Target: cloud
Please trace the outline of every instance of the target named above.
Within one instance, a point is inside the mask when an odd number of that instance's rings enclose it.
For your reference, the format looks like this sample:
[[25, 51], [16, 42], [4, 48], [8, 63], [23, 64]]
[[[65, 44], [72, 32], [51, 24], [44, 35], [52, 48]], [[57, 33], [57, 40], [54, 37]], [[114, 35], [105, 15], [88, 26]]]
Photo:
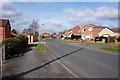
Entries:
[[61, 22], [56, 20], [52, 20], [48, 22], [46, 22], [42, 27], [41, 25], [40, 32], [51, 32], [49, 33], [59, 32], [65, 29], [65, 28]]
[[[0, 5], [1, 9], [1, 13], [2, 13], [1, 17], [7, 19], [11, 20], [10, 21], [11, 26], [12, 30], [13, 28], [20, 32], [20, 34], [23, 30], [23, 29], [27, 28], [32, 21], [33, 20], [29, 20], [24, 17], [23, 18], [23, 14], [21, 10], [14, 5], [14, 3], [10, 2], [3, 2], [1, 3], [2, 5], [1, 7]], [[8, 0], [8, 1], [9, 1], [10, 0]]]
[[104, 20], [104, 24], [106, 20], [108, 23], [108, 21], [111, 22], [114, 20], [117, 21], [118, 15], [118, 9], [106, 6], [102, 6], [95, 9], [95, 10], [88, 8], [82, 10], [68, 9], [63, 10], [69, 15], [68, 20], [70, 23], [79, 25], [92, 24], [102, 24]]
[[2, 12], [2, 18], [10, 18], [15, 17], [22, 16], [22, 12], [12, 3], [10, 2], [2, 2], [1, 5], [2, 3], [2, 7], [1, 10], [2, 8], [1, 14]]
[[95, 17], [97, 18], [106, 19], [110, 20], [108, 19], [112, 20], [117, 19], [118, 15], [118, 9], [112, 8], [113, 7], [102, 6], [104, 7], [100, 7], [96, 10]]

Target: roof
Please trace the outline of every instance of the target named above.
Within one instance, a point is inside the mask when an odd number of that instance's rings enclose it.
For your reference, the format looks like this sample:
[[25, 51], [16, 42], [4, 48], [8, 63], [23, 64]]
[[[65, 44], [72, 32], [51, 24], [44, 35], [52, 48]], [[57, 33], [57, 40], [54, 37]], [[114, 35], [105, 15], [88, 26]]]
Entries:
[[7, 23], [8, 24], [9, 24], [9, 20], [7, 19], [0, 19], [0, 27], [5, 27]]
[[110, 30], [116, 33], [120, 33], [120, 28], [113, 28], [111, 29]]
[[40, 35], [52, 35], [49, 33], [43, 33]]
[[19, 35], [28, 36], [28, 34], [26, 34], [22, 33], [22, 34]]
[[11, 34], [11, 35], [16, 36], [18, 36], [18, 34], [12, 33]]
[[83, 28], [87, 25], [91, 26], [95, 28], [100, 28], [105, 29], [103, 28], [108, 28], [108, 27], [100, 25], [96, 25], [90, 24], [86, 24], [86, 25], [81, 28]]

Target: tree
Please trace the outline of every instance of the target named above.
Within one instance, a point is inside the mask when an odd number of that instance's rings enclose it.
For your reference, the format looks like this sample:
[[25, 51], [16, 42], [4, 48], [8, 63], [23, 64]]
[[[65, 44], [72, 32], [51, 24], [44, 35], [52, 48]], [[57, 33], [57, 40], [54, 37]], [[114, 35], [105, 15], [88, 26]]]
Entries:
[[28, 30], [29, 28], [30, 33], [35, 34], [37, 32], [38, 32], [39, 27], [38, 20], [32, 20], [34, 21], [30, 24]]
[[38, 20], [33, 20], [31, 24], [30, 24], [28, 29], [24, 29], [23, 33], [26, 33], [34, 36], [37, 37], [39, 36], [39, 32], [38, 31], [39, 27]]
[[17, 34], [17, 31], [14, 29], [13, 28], [11, 32]]

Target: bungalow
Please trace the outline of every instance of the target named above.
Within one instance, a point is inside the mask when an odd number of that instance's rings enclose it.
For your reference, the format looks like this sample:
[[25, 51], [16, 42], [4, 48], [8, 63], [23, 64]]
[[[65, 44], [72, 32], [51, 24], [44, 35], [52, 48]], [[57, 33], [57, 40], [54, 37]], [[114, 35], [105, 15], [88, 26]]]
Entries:
[[6, 38], [10, 38], [11, 36], [11, 28], [10, 23], [8, 19], [0, 19], [0, 41], [1, 43], [3, 39], [4, 40]]
[[49, 33], [44, 33], [39, 36], [41, 37], [48, 38], [52, 38], [52, 35]]
[[67, 37], [71, 37], [72, 39], [72, 37], [76, 39], [77, 38], [81, 38], [81, 29], [80, 31], [81, 27], [79, 26], [75, 26], [77, 27], [74, 27], [66, 32], [64, 35]]
[[81, 28], [81, 37], [84, 41], [86, 39], [90, 40], [94, 40], [96, 36], [97, 37], [100, 35], [98, 33], [104, 28], [106, 27], [100, 26], [95, 26], [91, 24], [88, 24], [84, 26]]
[[116, 31], [109, 28], [106, 28], [102, 29], [99, 33], [99, 37], [103, 36], [106, 37], [110, 37], [108, 36], [112, 37], [116, 37], [114, 36], [119, 37], [120, 36], [120, 32], [118, 30]]

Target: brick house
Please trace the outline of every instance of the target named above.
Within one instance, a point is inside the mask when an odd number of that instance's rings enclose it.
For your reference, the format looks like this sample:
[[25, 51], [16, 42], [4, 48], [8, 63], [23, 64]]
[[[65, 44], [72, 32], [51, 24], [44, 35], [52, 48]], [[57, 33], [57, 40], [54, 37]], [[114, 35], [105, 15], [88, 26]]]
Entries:
[[1, 43], [3, 39], [4, 40], [6, 38], [10, 38], [11, 36], [11, 28], [10, 23], [8, 19], [0, 19], [0, 41]]
[[102, 29], [99, 33], [99, 37], [103, 36], [106, 37], [110, 37], [108, 36], [112, 37], [116, 37], [114, 36], [119, 37], [120, 36], [120, 32], [117, 30], [113, 30], [109, 28], [106, 28]]
[[66, 32], [65, 31], [65, 35], [64, 33], [65, 37], [72, 37], [73, 34], [75, 38], [76, 37], [79, 38], [77, 37], [81, 38], [81, 27], [79, 26], [75, 26], [77, 27], [74, 27]]
[[52, 35], [49, 33], [44, 33], [39, 36], [42, 37], [44, 36], [44, 38], [52, 38]]
[[100, 26], [95, 26], [91, 24], [88, 24], [86, 25], [81, 28], [81, 37], [84, 41], [86, 39], [90, 40], [94, 40], [96, 38], [94, 37], [99, 37], [99, 34], [98, 34], [101, 30], [105, 28], [106, 27]]

